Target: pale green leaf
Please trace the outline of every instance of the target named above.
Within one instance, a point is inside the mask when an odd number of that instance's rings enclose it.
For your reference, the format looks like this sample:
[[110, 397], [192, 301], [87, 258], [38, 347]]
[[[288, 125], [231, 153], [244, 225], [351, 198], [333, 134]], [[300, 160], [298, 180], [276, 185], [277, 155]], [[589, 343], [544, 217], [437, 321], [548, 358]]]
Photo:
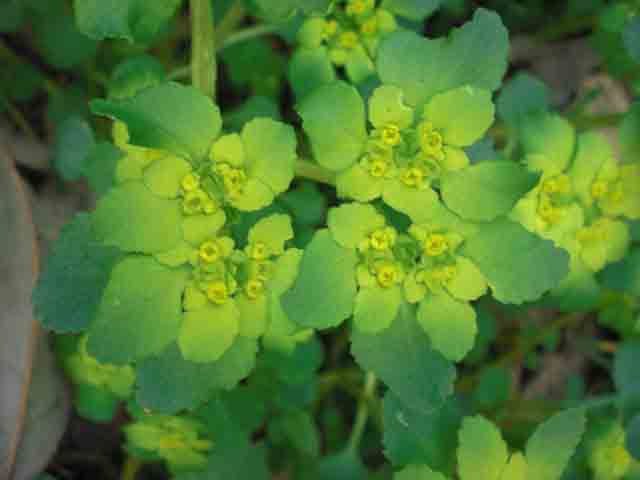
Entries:
[[374, 285], [360, 289], [355, 299], [354, 322], [357, 328], [363, 332], [368, 333], [376, 333], [388, 328], [396, 317], [403, 299], [402, 290], [400, 287], [383, 288], [374, 283]]
[[337, 243], [346, 248], [356, 249], [372, 232], [385, 226], [385, 218], [371, 204], [352, 203], [348, 203], [332, 209], [329, 211], [327, 223], [332, 236]]
[[107, 285], [112, 269], [123, 255], [118, 249], [100, 244], [93, 237], [90, 215], [80, 214], [71, 223], [64, 227], [48, 258], [43, 272], [40, 276], [32, 297], [36, 317], [47, 328], [60, 332], [82, 331], [94, 320], [104, 290]]
[[461, 480], [500, 480], [500, 475], [508, 461], [508, 448], [496, 426], [482, 416], [466, 417], [459, 433], [458, 463]]
[[446, 144], [461, 147], [468, 147], [483, 137], [494, 120], [495, 111], [490, 92], [486, 90], [466, 85], [434, 96], [425, 107], [424, 118], [433, 123], [434, 127], [440, 131]]
[[418, 321], [431, 340], [432, 347], [441, 353], [448, 359], [455, 362], [460, 362], [473, 347], [477, 333], [476, 314], [472, 306], [465, 302], [458, 301], [447, 294], [428, 294], [422, 301], [418, 309]]
[[493, 91], [498, 88], [506, 70], [509, 44], [507, 31], [497, 14], [480, 8], [476, 12], [471, 22], [452, 32], [449, 38], [425, 39], [414, 33], [405, 31], [392, 34], [381, 43], [378, 53], [377, 69], [383, 83], [400, 87], [404, 92], [408, 103], [413, 106], [422, 106], [435, 95], [461, 86], [468, 85]]
[[[353, 311], [356, 292], [356, 269], [357, 257], [355, 251], [343, 248], [335, 242], [328, 230], [319, 230], [306, 249], [300, 264], [299, 273], [291, 289], [282, 296], [281, 303], [285, 313], [290, 319], [303, 326], [319, 329], [327, 328], [339, 325], [351, 315]], [[331, 265], [331, 269], [326, 269], [327, 265]]]
[[530, 116], [520, 124], [520, 137], [525, 158], [528, 167], [531, 171], [540, 172], [547, 176], [554, 176], [563, 172], [569, 165], [573, 156], [576, 140], [575, 128], [565, 119], [557, 114], [547, 113], [541, 113]]
[[93, 216], [94, 233], [97, 239], [107, 245], [118, 247], [125, 252], [134, 252], [155, 253], [169, 250], [177, 246], [182, 238], [182, 233], [180, 229], [181, 217], [179, 202], [159, 198], [154, 195], [141, 182], [129, 182], [114, 188], [99, 200]]
[[527, 231], [521, 225], [508, 221], [499, 221], [489, 224], [483, 225], [473, 237], [469, 238], [463, 248], [463, 253], [476, 264], [487, 280], [496, 299], [504, 303], [513, 303], [517, 304], [538, 299], [546, 292], [559, 285], [569, 272], [569, 256], [567, 252], [554, 246], [552, 242], [541, 238]]
[[417, 322], [413, 308], [405, 304], [401, 308], [398, 316], [387, 329], [375, 334], [367, 334], [356, 329], [352, 334], [352, 353], [359, 365], [365, 370], [375, 373], [405, 405], [419, 412], [429, 413], [439, 409], [453, 390], [453, 383], [455, 379], [455, 369], [444, 357], [433, 349], [427, 336]]
[[451, 172], [442, 178], [441, 188], [444, 201], [450, 209], [465, 219], [476, 221], [489, 221], [501, 216], [508, 214], [522, 197], [536, 186], [539, 177], [513, 162], [499, 161], [485, 161], [457, 172]]
[[74, 0], [74, 4], [77, 23], [81, 31], [86, 35], [97, 40], [102, 40], [106, 38], [120, 38], [135, 42], [147, 43], [154, 39], [161, 29], [167, 24], [183, 0], [166, 0], [150, 2], [143, 0], [119, 0], [115, 1], [93, 0]]
[[369, 101], [369, 119], [374, 127], [379, 128], [389, 125], [394, 125], [402, 129], [412, 126], [414, 118], [414, 111], [404, 103], [404, 95], [401, 89], [395, 86], [383, 85], [375, 90]]
[[570, 409], [555, 415], [538, 427], [526, 444], [526, 459], [528, 466], [527, 480], [559, 480], [568, 464], [583, 436], [586, 424], [585, 412], [580, 409]]
[[87, 347], [88, 353], [104, 363], [125, 364], [159, 353], [170, 343], [176, 339], [182, 318], [182, 298], [187, 274], [183, 271], [170, 269], [161, 265], [151, 258], [131, 255], [127, 257], [114, 268], [100, 304], [95, 322], [89, 327]]
[[97, 114], [124, 122], [127, 126], [132, 144], [150, 148], [166, 150], [178, 155], [197, 161], [205, 157], [214, 140], [218, 137], [222, 127], [222, 122], [219, 109], [211, 99], [192, 87], [173, 83], [165, 83], [142, 91], [134, 97], [118, 100], [94, 100], [91, 104], [92, 111]]
[[202, 309], [184, 313], [184, 319], [178, 339], [178, 345], [182, 354], [186, 360], [197, 363], [209, 363], [219, 360], [231, 346], [239, 333], [239, 312], [234, 302], [230, 300], [222, 305], [209, 305]]
[[315, 159], [322, 166], [335, 171], [343, 170], [353, 165], [362, 153], [367, 136], [364, 102], [355, 88], [343, 82], [336, 82], [319, 88], [303, 99], [296, 109], [302, 118], [304, 130], [309, 137]]

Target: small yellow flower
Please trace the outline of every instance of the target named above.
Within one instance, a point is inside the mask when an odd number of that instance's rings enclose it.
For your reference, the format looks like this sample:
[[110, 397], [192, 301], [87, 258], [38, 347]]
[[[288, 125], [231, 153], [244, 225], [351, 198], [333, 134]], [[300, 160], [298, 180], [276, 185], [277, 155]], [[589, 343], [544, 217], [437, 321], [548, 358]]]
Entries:
[[191, 192], [199, 188], [200, 184], [199, 177], [194, 174], [189, 174], [184, 177], [181, 183], [182, 188], [184, 192]]
[[251, 259], [258, 260], [264, 260], [268, 257], [267, 245], [263, 242], [256, 242], [251, 244], [249, 248], [249, 255]]
[[436, 130], [431, 122], [424, 122], [419, 125], [418, 130], [420, 145], [425, 155], [436, 158], [438, 160], [444, 160], [443, 140], [442, 135]]
[[571, 181], [567, 175], [560, 175], [560, 176], [544, 181], [542, 187], [543, 192], [547, 194], [567, 194], [571, 193]]
[[217, 281], [211, 283], [207, 285], [206, 290], [206, 294], [209, 300], [215, 304], [222, 305], [226, 303], [229, 297], [229, 290], [226, 284], [222, 281]]
[[223, 181], [226, 193], [232, 195], [236, 195], [241, 193], [247, 180], [247, 176], [243, 170], [239, 169], [232, 168], [226, 172], [223, 176]]
[[441, 234], [432, 234], [427, 237], [424, 243], [424, 252], [429, 256], [435, 257], [444, 254], [449, 248], [449, 246], [445, 235]]
[[397, 236], [395, 230], [392, 228], [386, 228], [377, 230], [371, 234], [369, 241], [372, 248], [379, 251], [383, 251], [387, 250], [392, 247], [395, 243], [396, 237]]
[[403, 171], [400, 178], [401, 182], [410, 187], [418, 187], [422, 185], [425, 178], [425, 174], [424, 170], [418, 167], [411, 167]]
[[369, 8], [367, 2], [364, 0], [351, 0], [347, 6], [346, 11], [348, 15], [361, 15], [367, 12], [368, 8]]
[[399, 268], [396, 264], [389, 262], [390, 263], [385, 263], [378, 268], [377, 267], [376, 276], [379, 285], [384, 288], [389, 288], [394, 285], [398, 283], [401, 279], [401, 273]]
[[208, 195], [204, 191], [200, 189], [196, 189], [196, 190], [188, 192], [184, 195], [183, 206], [184, 213], [188, 215], [192, 215], [197, 214], [202, 212], [206, 204], [211, 201]]
[[341, 47], [347, 50], [352, 50], [358, 45], [359, 41], [358, 37], [356, 33], [352, 31], [347, 31], [340, 34], [338, 42]]
[[389, 169], [389, 164], [385, 161], [381, 159], [374, 159], [369, 162], [369, 174], [375, 178], [380, 178], [386, 175], [386, 174]]
[[360, 30], [362, 34], [368, 36], [372, 36], [376, 34], [378, 30], [378, 22], [376, 17], [372, 17], [364, 22], [361, 26]]
[[323, 28], [322, 35], [325, 40], [327, 40], [334, 36], [337, 32], [338, 28], [338, 24], [335, 20], [331, 20], [326, 22]]
[[394, 147], [400, 144], [402, 139], [399, 127], [395, 125], [391, 124], [382, 128], [381, 133], [381, 137], [384, 144], [390, 147]]
[[538, 206], [537, 212], [541, 219], [548, 223], [552, 225], [557, 223], [561, 220], [563, 215], [563, 211], [559, 208], [555, 207], [553, 203], [550, 198], [545, 196], [541, 200]]
[[211, 263], [215, 262], [221, 258], [222, 254], [222, 250], [220, 246], [217, 242], [213, 241], [207, 241], [200, 246], [199, 252], [199, 256], [203, 261], [207, 263]]
[[247, 283], [245, 287], [245, 293], [249, 299], [254, 300], [258, 298], [264, 291], [264, 283], [260, 280], [254, 279], [250, 279]]

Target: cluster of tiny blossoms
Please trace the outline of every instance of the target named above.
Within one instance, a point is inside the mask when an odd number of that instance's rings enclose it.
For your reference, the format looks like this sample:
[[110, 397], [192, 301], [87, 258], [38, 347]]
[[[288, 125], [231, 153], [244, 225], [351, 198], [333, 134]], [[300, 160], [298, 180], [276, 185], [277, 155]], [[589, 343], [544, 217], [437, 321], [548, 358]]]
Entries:
[[[587, 133], [577, 136], [572, 126], [558, 116], [547, 114], [531, 119], [525, 130], [523, 143], [526, 163], [531, 170], [540, 172], [542, 177], [538, 186], [516, 206], [513, 215], [529, 229], [554, 242], [571, 252], [574, 271], [585, 268], [592, 272], [599, 272], [607, 265], [621, 260], [626, 254], [631, 243], [631, 237], [628, 221], [640, 219], [640, 164], [636, 162], [618, 163], [607, 141], [594, 133]], [[564, 150], [551, 151], [533, 139], [534, 135], [540, 138], [556, 135], [567, 145]]]
[[345, 66], [351, 79], [357, 83], [373, 72], [377, 50], [381, 39], [384, 35], [395, 31], [398, 27], [394, 14], [387, 10], [376, 6], [375, 0], [350, 0], [346, 2], [338, 2], [334, 7], [331, 13], [325, 17], [313, 17], [307, 20], [300, 30], [298, 36], [301, 46], [308, 48], [315, 48], [321, 46], [326, 46], [331, 62], [336, 66], [340, 67]]

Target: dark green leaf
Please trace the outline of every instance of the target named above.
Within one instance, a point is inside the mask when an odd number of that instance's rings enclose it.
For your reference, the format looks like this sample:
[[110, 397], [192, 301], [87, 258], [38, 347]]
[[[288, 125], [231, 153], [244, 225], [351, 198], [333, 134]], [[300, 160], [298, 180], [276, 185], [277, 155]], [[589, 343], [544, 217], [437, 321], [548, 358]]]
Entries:
[[[356, 267], [357, 259], [355, 251], [343, 248], [334, 241], [328, 230], [319, 230], [306, 249], [300, 265], [300, 270], [292, 289], [282, 296], [281, 301], [284, 310], [290, 319], [301, 325], [318, 329], [330, 328], [339, 325], [351, 315], [353, 311], [356, 292]], [[327, 265], [331, 265], [331, 269], [326, 269]]]
[[57, 128], [56, 139], [52, 164], [63, 179], [67, 181], [73, 181], [78, 180], [82, 177], [86, 167], [87, 158], [95, 145], [95, 139], [93, 131], [88, 122], [79, 117], [74, 116], [69, 118]]
[[383, 404], [384, 414], [384, 433], [383, 440], [385, 456], [396, 466], [411, 464], [425, 464], [439, 471], [446, 472], [452, 472], [454, 465], [454, 459], [451, 453], [455, 450], [457, 443], [457, 434], [462, 418], [462, 412], [458, 402], [452, 399], [440, 408], [428, 413], [420, 412], [412, 409], [403, 404], [391, 391], [385, 395]]
[[215, 389], [232, 389], [254, 368], [257, 345], [255, 340], [238, 337], [234, 343], [217, 362], [209, 363], [192, 363], [183, 358], [176, 344], [171, 345], [159, 355], [144, 360], [137, 366], [137, 401], [143, 406], [162, 413], [173, 414], [182, 410], [193, 410], [207, 400]]
[[455, 367], [432, 348], [428, 338], [416, 320], [412, 307], [404, 305], [390, 327], [374, 335], [365, 334], [357, 330], [353, 330], [351, 352], [360, 366], [365, 370], [375, 373], [405, 405], [421, 413], [430, 413], [440, 408], [453, 390], [453, 383], [455, 379]]
[[105, 288], [115, 264], [122, 258], [122, 254], [118, 249], [97, 243], [92, 234], [91, 218], [86, 214], [80, 214], [68, 225], [63, 229], [56, 243], [36, 286], [33, 296], [33, 302], [36, 316], [45, 327], [60, 332], [75, 332], [84, 330], [94, 319]]
[[175, 13], [182, 0], [166, 0], [149, 2], [144, 0], [118, 0], [115, 5], [112, 1], [96, 0], [74, 0], [77, 23], [81, 31], [86, 35], [97, 40], [102, 40], [106, 38], [122, 38], [133, 42], [150, 43]]

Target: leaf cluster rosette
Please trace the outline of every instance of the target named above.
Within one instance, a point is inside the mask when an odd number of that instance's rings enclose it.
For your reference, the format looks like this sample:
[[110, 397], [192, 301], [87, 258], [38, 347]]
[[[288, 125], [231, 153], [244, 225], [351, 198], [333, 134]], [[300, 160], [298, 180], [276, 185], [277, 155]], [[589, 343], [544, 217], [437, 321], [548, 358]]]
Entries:
[[597, 133], [589, 132], [578, 134], [569, 122], [556, 114], [542, 112], [528, 117], [520, 123], [519, 137], [524, 163], [530, 171], [540, 174], [540, 182], [527, 196], [518, 202], [510, 216], [529, 230], [551, 240], [571, 255], [571, 273], [553, 293], [563, 308], [591, 308], [597, 302], [600, 289], [595, 276], [607, 266], [620, 261], [626, 256], [632, 241], [629, 221], [640, 218], [640, 164], [632, 157], [618, 162], [608, 141]]

